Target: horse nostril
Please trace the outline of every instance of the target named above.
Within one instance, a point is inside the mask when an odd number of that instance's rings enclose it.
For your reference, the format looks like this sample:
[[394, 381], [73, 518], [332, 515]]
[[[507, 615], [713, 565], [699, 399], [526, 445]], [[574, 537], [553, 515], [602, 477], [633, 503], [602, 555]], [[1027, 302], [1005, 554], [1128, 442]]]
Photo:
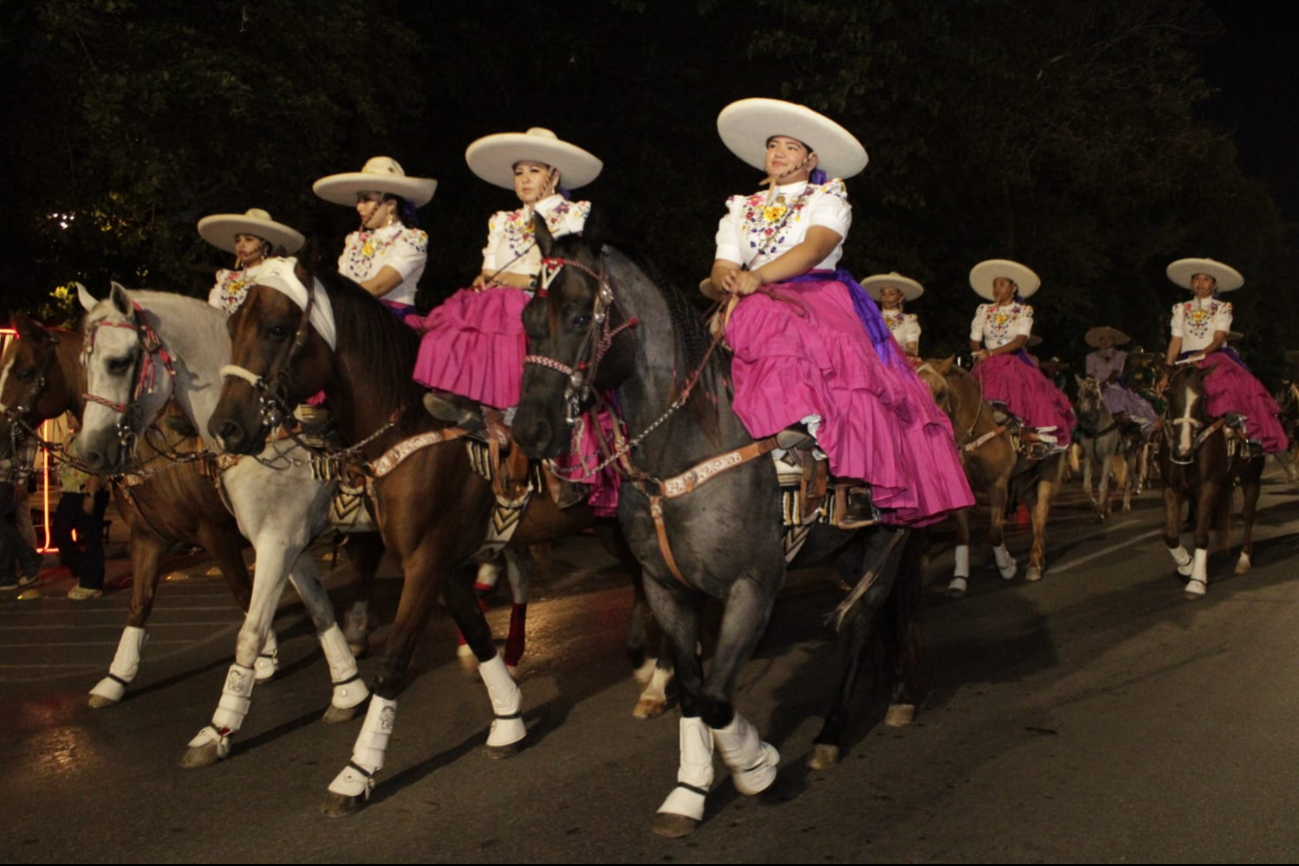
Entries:
[[230, 449], [234, 446], [240, 443], [243, 437], [243, 432], [239, 425], [231, 420], [226, 420], [219, 425], [217, 433], [223, 444], [226, 449]]

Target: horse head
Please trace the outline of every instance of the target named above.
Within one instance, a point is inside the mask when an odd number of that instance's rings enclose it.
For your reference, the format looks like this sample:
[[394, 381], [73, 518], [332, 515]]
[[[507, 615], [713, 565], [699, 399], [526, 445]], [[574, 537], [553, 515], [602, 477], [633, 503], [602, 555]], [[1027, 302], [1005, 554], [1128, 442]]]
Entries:
[[1092, 376], [1084, 377], [1075, 376], [1078, 387], [1078, 394], [1076, 404], [1076, 413], [1080, 426], [1094, 430], [1098, 429], [1105, 410], [1099, 381]]
[[617, 297], [604, 254], [599, 211], [593, 207], [582, 234], [553, 239], [542, 219], [536, 221], [535, 236], [542, 258], [541, 286], [522, 314], [529, 347], [522, 381], [521, 398], [513, 429], [515, 439], [529, 456], [549, 459], [564, 455], [571, 444], [571, 430], [593, 399], [594, 393], [615, 388], [631, 374], [636, 354], [635, 319], [627, 316]]
[[81, 287], [79, 294], [88, 311], [82, 323], [83, 340], [82, 359], [86, 380], [85, 407], [77, 449], [80, 455], [94, 471], [105, 472], [120, 468], [133, 450], [134, 441], [162, 412], [173, 391], [171, 359], [156, 333], [156, 322], [134, 302], [129, 292], [118, 283], [112, 283], [111, 295], [98, 302]]
[[231, 340], [231, 364], [222, 369], [223, 380], [220, 398], [208, 424], [208, 429], [226, 451], [239, 454], [261, 453], [272, 430], [282, 424], [296, 406], [324, 388], [333, 366], [333, 348], [311, 322], [311, 308], [329, 303], [311, 270], [300, 261], [292, 266], [292, 275], [304, 293], [303, 305], [282, 287], [269, 284], [273, 278], [264, 271], [260, 272], [268, 284], [258, 283], [250, 287], [242, 304], [230, 317], [227, 325]]
[[1215, 363], [1202, 368], [1194, 364], [1185, 364], [1178, 368], [1167, 368], [1169, 379], [1165, 395], [1167, 402], [1165, 433], [1170, 439], [1173, 462], [1186, 463], [1191, 460], [1197, 444], [1197, 433], [1209, 423], [1206, 392], [1204, 382], [1217, 365]]
[[54, 333], [20, 311], [12, 318], [19, 337], [11, 341], [0, 358], [0, 457], [8, 457], [17, 441], [42, 422], [78, 407], [79, 387], [69, 382], [60, 359], [60, 348], [71, 348], [71, 341], [80, 342], [77, 336], [68, 332]]
[[958, 432], [972, 429], [978, 417], [982, 401], [982, 393], [978, 382], [968, 371], [956, 364], [954, 356], [942, 361], [929, 361], [916, 371], [929, 387], [935, 402], [949, 418]]

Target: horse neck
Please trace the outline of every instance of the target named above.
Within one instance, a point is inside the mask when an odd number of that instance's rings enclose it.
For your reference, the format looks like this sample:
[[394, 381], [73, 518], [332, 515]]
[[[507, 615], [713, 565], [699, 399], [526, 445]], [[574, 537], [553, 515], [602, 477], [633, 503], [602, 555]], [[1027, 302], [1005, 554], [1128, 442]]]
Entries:
[[958, 445], [964, 445], [971, 439], [995, 429], [996, 425], [993, 407], [983, 399], [982, 390], [977, 380], [967, 374], [952, 377], [948, 379], [949, 392], [956, 381], [958, 389], [959, 402], [954, 411], [954, 427]]
[[[80, 420], [83, 416], [85, 403], [84, 396], [87, 389], [86, 374], [81, 358], [84, 344], [82, 334], [68, 332], [59, 335], [55, 358], [66, 393], [58, 400], [55, 414], [50, 417], [70, 411]], [[41, 421], [49, 419], [42, 417]]]

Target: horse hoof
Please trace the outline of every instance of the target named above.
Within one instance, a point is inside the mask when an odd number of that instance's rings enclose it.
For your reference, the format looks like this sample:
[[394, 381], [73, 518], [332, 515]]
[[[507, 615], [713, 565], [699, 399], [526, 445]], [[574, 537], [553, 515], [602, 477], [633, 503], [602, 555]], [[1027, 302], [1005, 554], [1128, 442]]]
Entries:
[[665, 700], [654, 698], [641, 698], [637, 703], [633, 711], [633, 717], [640, 719], [648, 719], [657, 718], [661, 716], [666, 712], [667, 704]]
[[327, 817], [335, 818], [346, 817], [359, 811], [365, 802], [361, 796], [352, 796], [339, 794], [328, 791], [326, 797], [320, 808], [321, 814]]
[[911, 724], [914, 720], [916, 708], [914, 704], [904, 703], [906, 704], [891, 704], [888, 709], [884, 722], [887, 727], [903, 727]]
[[829, 744], [815, 744], [812, 751], [807, 760], [807, 765], [810, 769], [818, 771], [827, 769], [839, 763], [840, 747]]
[[658, 813], [655, 817], [652, 827], [654, 833], [665, 838], [682, 838], [692, 834], [701, 822], [695, 819], [686, 816], [666, 813]]
[[968, 587], [968, 582], [967, 578], [958, 576], [953, 578], [946, 589], [945, 593], [948, 598], [961, 598], [966, 594]]
[[639, 686], [643, 689], [649, 685], [657, 666], [657, 659], [648, 658], [634, 670], [634, 677]]
[[326, 710], [322, 717], [322, 721], [327, 724], [338, 724], [346, 722], [356, 718], [367, 704], [364, 699], [357, 704], [351, 707], [338, 707], [331, 704]]
[[1003, 579], [1008, 581], [1014, 579], [1018, 572], [1017, 566], [1015, 563], [1011, 563], [1010, 565], [1004, 568], [998, 565], [998, 571]]
[[1192, 579], [1187, 585], [1184, 591], [1184, 598], [1191, 601], [1202, 599], [1205, 595], [1207, 587], [1203, 581]]
[[96, 709], [104, 708], [114, 706], [119, 702], [99, 694], [90, 694], [88, 701], [89, 708]]
[[523, 740], [517, 742], [498, 746], [488, 745], [484, 746], [484, 753], [486, 757], [495, 760], [505, 759], [516, 755], [521, 751], [523, 744]]
[[1251, 570], [1251, 562], [1248, 556], [1242, 554], [1235, 567], [1234, 574], [1239, 575], [1243, 575], [1248, 574]]
[[1041, 580], [1043, 576], [1043, 571], [1040, 567], [1034, 566], [1030, 566], [1027, 570], [1025, 576], [1025, 581], [1032, 582]]
[[188, 769], [192, 769], [215, 765], [221, 757], [218, 742], [212, 742], [198, 746], [192, 746], [187, 749], [181, 761], [181, 767]]

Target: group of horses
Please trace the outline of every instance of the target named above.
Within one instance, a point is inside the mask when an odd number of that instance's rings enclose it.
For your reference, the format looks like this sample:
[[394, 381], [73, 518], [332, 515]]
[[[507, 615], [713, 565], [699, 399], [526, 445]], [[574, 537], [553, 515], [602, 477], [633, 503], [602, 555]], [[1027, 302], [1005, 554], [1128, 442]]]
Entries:
[[[175, 543], [199, 544], [212, 553], [246, 616], [216, 710], [185, 752], [184, 765], [201, 766], [225, 757], [250, 708], [254, 684], [274, 675], [273, 613], [287, 579], [295, 585], [314, 624], [328, 663], [333, 692], [326, 722], [366, 715], [350, 757], [329, 786], [323, 812], [342, 816], [359, 808], [377, 783], [414, 652], [435, 609], [449, 612], [475, 659], [494, 715], [485, 748], [495, 758], [516, 752], [528, 736], [521, 691], [499, 653], [473, 589], [475, 557], [482, 557], [500, 490], [471, 460], [470, 433], [428, 417], [411, 376], [419, 336], [356, 284], [302, 260], [295, 267], [306, 301], [267, 285], [255, 285], [232, 317], [192, 298], [113, 287], [105, 300], [83, 299], [89, 309], [78, 332], [54, 331], [18, 316], [19, 336], [0, 363], [0, 447], [33, 433], [38, 421], [72, 410], [82, 421], [75, 460], [117, 479], [117, 504], [131, 527], [134, 582], [130, 618], [108, 675], [92, 690], [92, 707], [118, 702], [137, 673], [163, 554]], [[565, 457], [598, 404], [621, 414], [603, 459], [624, 477], [616, 521], [600, 521], [585, 503], [560, 510], [546, 494], [526, 497], [509, 545], [524, 568], [527, 548], [594, 527], [623, 560], [665, 639], [658, 670], [674, 677], [681, 712], [678, 780], [655, 815], [654, 831], [672, 837], [690, 834], [702, 819], [718, 752], [739, 792], [755, 795], [771, 785], [780, 756], [733, 705], [737, 681], [763, 633], [786, 575], [786, 529], [769, 441], [754, 442], [731, 408], [728, 362], [694, 306], [637, 259], [603, 242], [595, 213], [583, 234], [555, 240], [538, 224], [544, 285], [524, 311], [530, 353], [513, 428], [513, 447], [542, 462]], [[847, 734], [858, 673], [875, 666], [887, 674], [898, 720], [924, 698], [917, 651], [924, 532], [882, 522], [852, 531], [814, 522], [794, 561], [829, 560], [851, 592], [837, 611], [840, 681], [809, 761], [819, 768], [835, 763]], [[1063, 456], [1024, 457], [970, 374], [949, 360], [928, 362], [918, 372], [951, 419], [971, 486], [989, 494], [995, 563], [1004, 578], [1017, 573], [1001, 532], [1010, 495], [1032, 506], [1034, 539], [1026, 577], [1036, 581], [1045, 571], [1045, 527]], [[328, 526], [329, 505], [342, 474], [364, 479], [377, 532], [352, 537], [363, 602], [384, 548], [399, 562], [403, 583], [395, 621], [377, 675], [368, 688], [359, 676], [353, 650], [367, 645], [365, 608], [341, 630], [306, 545]], [[1227, 434], [1205, 416], [1201, 373], [1189, 367], [1172, 376], [1163, 471], [1168, 505], [1195, 494], [1204, 528], [1237, 474], [1246, 488], [1246, 522], [1252, 518], [1262, 460], [1228, 450]], [[342, 444], [313, 444], [291, 430], [294, 406], [323, 390]], [[1177, 540], [1178, 517], [1165, 539], [1180, 569], [1203, 594], [1207, 527], [1191, 558]], [[951, 594], [965, 593], [970, 573], [968, 518], [962, 514]], [[700, 657], [703, 606], [712, 600], [723, 608], [707, 667]], [[256, 548], [255, 575], [250, 583], [240, 552], [240, 533]], [[645, 631], [634, 625], [628, 646], [644, 654]], [[176, 427], [191, 427], [203, 440], [196, 444]], [[325, 309], [333, 329], [316, 328]]]

